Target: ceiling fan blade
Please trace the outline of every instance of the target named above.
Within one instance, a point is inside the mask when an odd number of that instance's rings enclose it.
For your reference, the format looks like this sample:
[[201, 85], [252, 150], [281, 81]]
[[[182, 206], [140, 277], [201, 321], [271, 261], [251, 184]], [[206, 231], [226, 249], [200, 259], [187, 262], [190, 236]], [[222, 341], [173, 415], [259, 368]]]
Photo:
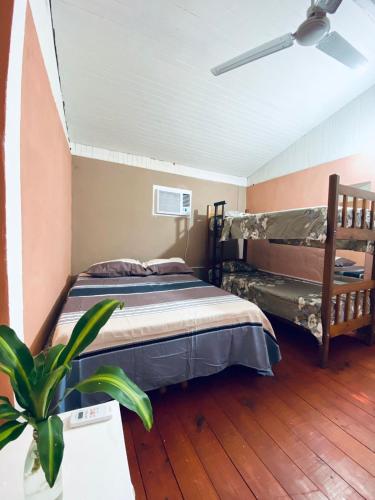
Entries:
[[321, 9], [330, 14], [334, 14], [342, 2], [342, 0], [318, 0], [315, 4], [315, 6], [319, 7]]
[[360, 7], [365, 10], [368, 15], [375, 21], [375, 0], [354, 0], [355, 3]]
[[232, 70], [246, 64], [274, 53], [290, 47], [294, 44], [294, 35], [290, 33], [261, 45], [223, 63], [211, 69], [211, 72], [216, 76]]
[[337, 32], [332, 31], [321, 40], [316, 46], [320, 50], [338, 61], [352, 69], [356, 69], [364, 65], [369, 61], [355, 48]]

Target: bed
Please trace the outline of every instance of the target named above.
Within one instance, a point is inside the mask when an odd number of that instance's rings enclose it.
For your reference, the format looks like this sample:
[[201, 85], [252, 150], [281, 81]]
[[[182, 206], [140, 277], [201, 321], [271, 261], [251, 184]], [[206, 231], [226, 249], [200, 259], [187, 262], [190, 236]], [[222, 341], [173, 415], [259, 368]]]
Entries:
[[[107, 278], [96, 278], [84, 274], [79, 276], [70, 291], [52, 337], [52, 345], [68, 342], [73, 327], [84, 311], [105, 297], [114, 297], [125, 302], [124, 310], [116, 310], [91, 346], [75, 361], [68, 381], [61, 387], [61, 391], [95, 371], [101, 365], [115, 364], [122, 367], [131, 378], [144, 390], [151, 390], [191, 379], [216, 373], [231, 365], [239, 364], [252, 368], [262, 375], [272, 375], [272, 365], [280, 360], [280, 351], [269, 320], [256, 305], [200, 280], [189, 274], [138, 276]], [[105, 397], [98, 395], [81, 395], [77, 393], [70, 396], [62, 410], [77, 408], [104, 401]]]
[[[327, 238], [327, 224], [328, 206], [323, 206], [253, 214], [247, 213], [234, 216], [226, 216], [219, 224], [221, 228], [221, 241], [228, 241], [232, 239], [254, 240], [265, 239], [273, 243], [287, 244], [301, 246], [309, 246], [323, 249]], [[363, 217], [363, 210], [359, 208], [347, 207], [344, 217], [342, 207], [338, 206], [337, 225], [343, 227], [350, 228], [355, 226], [360, 227], [363, 218], [363, 229], [371, 229], [372, 219], [372, 213], [370, 209], [366, 209]], [[352, 239], [344, 240], [337, 241], [336, 248], [356, 251], [373, 253], [373, 241], [365, 241]], [[211, 227], [215, 224], [211, 221]], [[353, 221], [354, 212], [356, 216]]]
[[[341, 248], [374, 254], [375, 226], [375, 193], [348, 186], [342, 185], [338, 175], [333, 174], [329, 178], [328, 206], [323, 206], [254, 214], [249, 213], [226, 216], [224, 208], [225, 200], [208, 207], [208, 250], [211, 257], [210, 268], [213, 283], [219, 286], [223, 283], [226, 289], [248, 299], [256, 302], [267, 312], [270, 308], [269, 302], [273, 301], [278, 311], [275, 315], [294, 322], [308, 328], [318, 340], [320, 345], [320, 366], [325, 367], [328, 361], [330, 339], [339, 335], [350, 334], [366, 327], [368, 331], [368, 344], [375, 343], [375, 258], [373, 262], [370, 279], [354, 279], [363, 277], [362, 269], [343, 270], [335, 268], [336, 251]], [[272, 243], [324, 248], [324, 264], [323, 279], [321, 284], [312, 285], [311, 296], [307, 293], [309, 308], [314, 303], [315, 311], [307, 315], [310, 320], [310, 328], [307, 320], [300, 321], [296, 308], [296, 299], [305, 300], [303, 289], [307, 283], [297, 278], [284, 278], [250, 273], [248, 278], [237, 276], [231, 278], [223, 274], [223, 248], [227, 241], [236, 240], [243, 240], [242, 260], [247, 261], [247, 240], [268, 240]], [[267, 293], [270, 299], [266, 305], [262, 301]], [[275, 280], [280, 283], [276, 287]]]
[[[229, 292], [256, 304], [267, 313], [287, 320], [307, 330], [315, 337], [319, 344], [322, 344], [323, 331], [321, 314], [322, 300], [322, 284], [315, 282], [258, 270], [251, 271], [223, 273], [222, 288]], [[342, 322], [345, 316], [345, 300], [335, 298], [331, 300], [332, 320], [336, 317], [336, 307], [338, 310], [337, 317]], [[365, 297], [364, 293], [360, 293], [357, 317], [360, 318], [370, 310], [370, 303], [369, 296]], [[355, 278], [347, 277], [338, 277], [334, 280], [336, 285], [342, 285], [355, 282]], [[354, 299], [350, 303], [350, 307], [347, 317], [349, 321], [355, 317]]]

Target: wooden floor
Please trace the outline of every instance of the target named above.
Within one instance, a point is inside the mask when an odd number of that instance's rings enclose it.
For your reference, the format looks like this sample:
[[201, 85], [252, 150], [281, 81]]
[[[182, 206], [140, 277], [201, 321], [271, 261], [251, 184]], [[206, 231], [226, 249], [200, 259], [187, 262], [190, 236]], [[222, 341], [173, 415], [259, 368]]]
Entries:
[[275, 377], [261, 377], [244, 368], [232, 368], [218, 375], [190, 382], [187, 390], [180, 387], [169, 388], [166, 394], [152, 393], [151, 398], [154, 409], [155, 423], [152, 432], [147, 433], [138, 419], [128, 411], [123, 414], [124, 429], [131, 474], [137, 499], [174, 499], [183, 498], [195, 500], [217, 498], [238, 500], [256, 498], [267, 499], [284, 498], [320, 500], [326, 498], [344, 499], [349, 498], [375, 499], [375, 347], [368, 347], [354, 339], [340, 338], [333, 341], [330, 368], [323, 370], [316, 367], [317, 347], [312, 339], [298, 331], [281, 332], [279, 327], [278, 335], [284, 360], [275, 368]]

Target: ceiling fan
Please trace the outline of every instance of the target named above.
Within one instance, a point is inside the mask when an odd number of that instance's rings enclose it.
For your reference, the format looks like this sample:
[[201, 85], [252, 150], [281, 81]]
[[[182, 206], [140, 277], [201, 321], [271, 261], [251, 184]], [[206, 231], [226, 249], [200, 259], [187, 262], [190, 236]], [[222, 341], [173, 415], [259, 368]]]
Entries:
[[[336, 60], [352, 69], [355, 69], [364, 65], [368, 60], [354, 47], [338, 33], [330, 30], [330, 22], [326, 14], [334, 14], [342, 2], [342, 0], [311, 0], [311, 4], [307, 11], [307, 19], [300, 25], [295, 33], [289, 33], [283, 36], [261, 45], [238, 56], [211, 69], [212, 74], [217, 76], [258, 59], [293, 46], [295, 42], [303, 46], [314, 46]], [[369, 15], [375, 20], [375, 0], [354, 0], [359, 6], [366, 10]]]

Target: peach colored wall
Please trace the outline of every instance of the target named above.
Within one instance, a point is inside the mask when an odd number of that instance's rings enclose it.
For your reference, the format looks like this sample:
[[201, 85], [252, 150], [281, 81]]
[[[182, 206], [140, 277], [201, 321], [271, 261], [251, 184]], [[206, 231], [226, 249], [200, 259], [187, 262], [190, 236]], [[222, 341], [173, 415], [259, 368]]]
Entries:
[[[9, 320], [8, 299], [8, 287], [6, 265], [6, 229], [5, 224], [6, 220], [5, 203], [5, 180], [4, 147], [5, 120], [6, 114], [6, 88], [8, 72], [9, 50], [13, 8], [13, 0], [3, 0], [1, 4], [0, 27], [0, 324], [8, 324]], [[0, 394], [12, 398], [12, 392], [7, 377], [0, 373]]]
[[[368, 157], [364, 155], [354, 155], [273, 179], [248, 187], [247, 192], [247, 209], [251, 212], [273, 211], [321, 205], [327, 205], [329, 175], [335, 173], [340, 175], [341, 184], [354, 184], [366, 182], [372, 182], [372, 191], [375, 187], [375, 171], [374, 162]], [[318, 280], [322, 279], [324, 253], [322, 250], [271, 244], [266, 241], [250, 242], [249, 249], [249, 261], [255, 264], [259, 268], [294, 276], [299, 276], [309, 279]], [[340, 252], [340, 255], [348, 256], [361, 265], [364, 261], [364, 254], [353, 252]], [[366, 268], [369, 268], [371, 259], [366, 258]]]
[[51, 90], [43, 60], [30, 8], [28, 6], [26, 17], [22, 85], [21, 148], [22, 243], [23, 249], [24, 330], [26, 343], [35, 350], [39, 348], [47, 332], [51, 313], [63, 290], [70, 275], [71, 257], [71, 156]]

